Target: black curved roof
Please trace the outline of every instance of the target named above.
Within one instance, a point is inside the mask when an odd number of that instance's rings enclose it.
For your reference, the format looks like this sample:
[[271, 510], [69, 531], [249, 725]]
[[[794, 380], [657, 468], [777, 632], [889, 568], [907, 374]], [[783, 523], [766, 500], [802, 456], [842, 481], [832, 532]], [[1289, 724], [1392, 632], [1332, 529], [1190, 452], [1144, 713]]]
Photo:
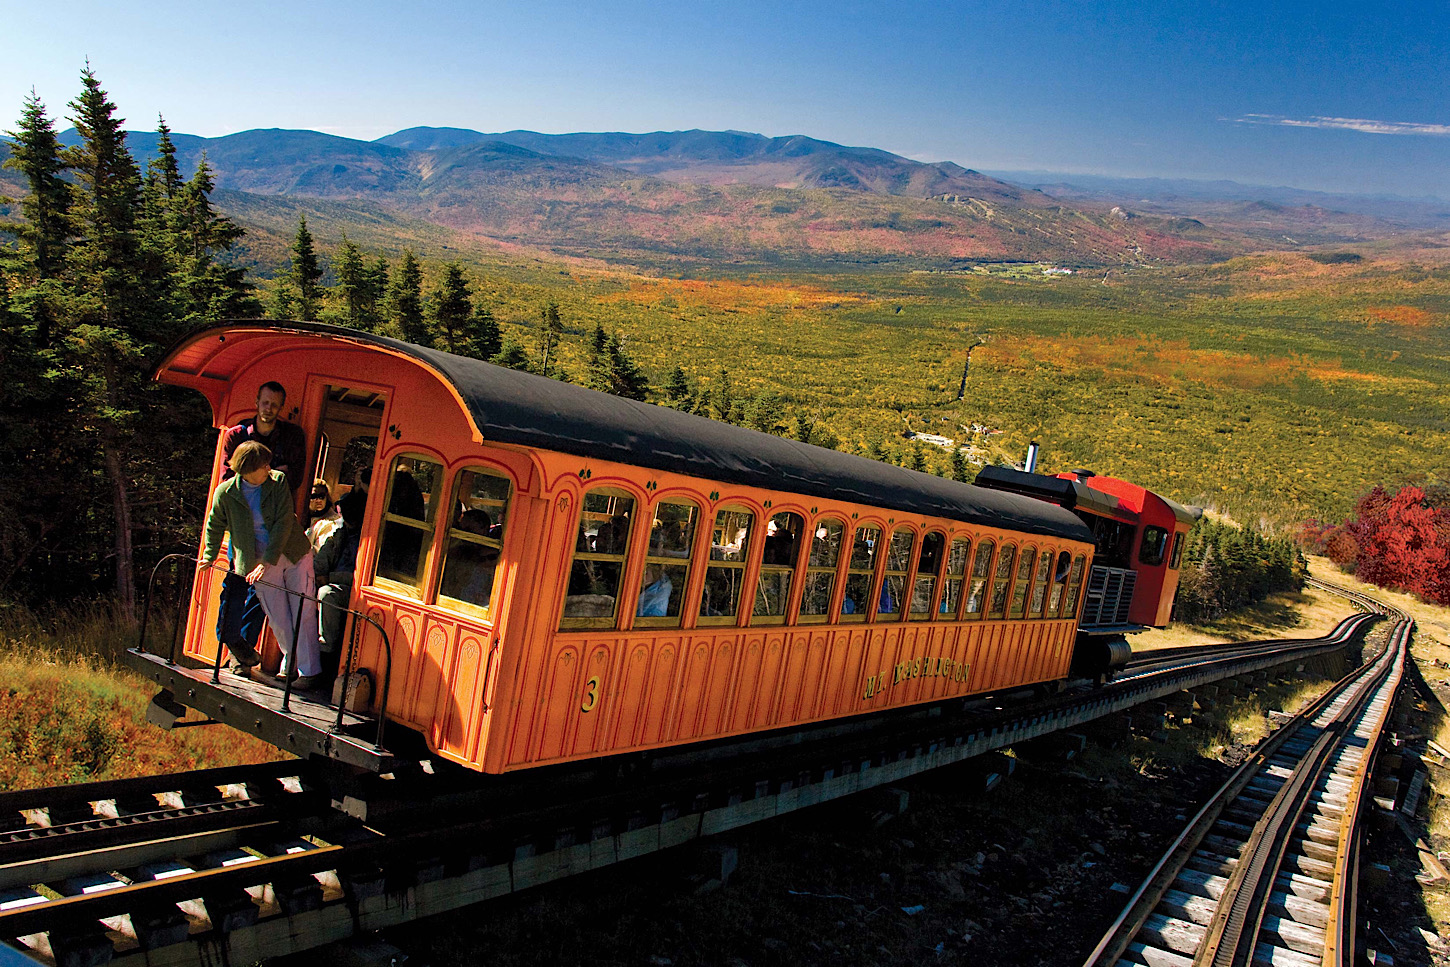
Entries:
[[784, 491], [1090, 543], [1093, 535], [1074, 514], [1060, 507], [1017, 494], [994, 491], [646, 403], [639, 402], [362, 331], [315, 323], [265, 323], [237, 321], [234, 326], [314, 333], [385, 348], [417, 359], [450, 383], [464, 402], [475, 426], [485, 440], [549, 450], [742, 485]]

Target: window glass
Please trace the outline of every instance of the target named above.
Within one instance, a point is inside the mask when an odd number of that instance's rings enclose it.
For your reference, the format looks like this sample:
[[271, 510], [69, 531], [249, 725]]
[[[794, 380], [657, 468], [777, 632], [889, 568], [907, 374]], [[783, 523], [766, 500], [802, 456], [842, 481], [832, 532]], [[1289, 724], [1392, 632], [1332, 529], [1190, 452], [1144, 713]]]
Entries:
[[440, 588], [440, 597], [484, 609], [491, 607], [497, 565], [499, 560], [512, 486], [508, 478], [493, 472], [480, 469], [465, 469], [458, 474]]
[[886, 571], [878, 604], [878, 614], [893, 615], [901, 613], [907, 588], [906, 583], [916, 537], [909, 528], [900, 528], [893, 534], [887, 549]]
[[655, 506], [636, 610], [637, 624], [643, 626], [678, 626], [681, 620], [683, 599], [689, 572], [689, 563], [699, 511], [694, 504], [680, 502], [662, 502]]
[[378, 577], [404, 585], [416, 592], [421, 589], [431, 542], [436, 505], [437, 485], [442, 473], [441, 464], [420, 457], [404, 456], [395, 459], [388, 483], [388, 495], [377, 560]]
[[1155, 526], [1146, 526], [1143, 530], [1142, 540], [1139, 551], [1139, 562], [1148, 566], [1157, 566], [1162, 564], [1166, 554], [1168, 532], [1163, 528]]
[[571, 627], [612, 625], [615, 621], [621, 580], [628, 551], [635, 498], [621, 492], [601, 489], [586, 493], [583, 497], [572, 566], [563, 609], [564, 625]]
[[812, 538], [808, 560], [800, 612], [801, 620], [821, 619], [829, 610], [845, 527], [839, 520], [824, 519], [817, 522]]
[[1047, 613], [1048, 618], [1059, 618], [1064, 597], [1065, 585], [1070, 572], [1072, 556], [1068, 551], [1063, 551], [1058, 554], [1054, 569]]
[[754, 516], [749, 510], [723, 509], [718, 511], [712, 530], [709, 560], [699, 613], [704, 623], [727, 623], [734, 620], [738, 612]]
[[1032, 591], [1028, 612], [1032, 617], [1039, 617], [1043, 615], [1047, 592], [1053, 561], [1053, 556], [1051, 550], [1042, 550], [1039, 555], [1033, 582]]
[[1185, 535], [1182, 533], [1175, 533], [1172, 547], [1172, 551], [1170, 563], [1170, 568], [1176, 570], [1180, 568]]
[[1022, 551], [1018, 564], [1012, 597], [1012, 602], [1009, 617], [1014, 618], [1024, 618], [1028, 591], [1030, 587], [1037, 551], [1029, 548]]
[[922, 540], [911, 604], [911, 614], [914, 619], [927, 619], [931, 617], [932, 600], [934, 596], [936, 583], [941, 570], [945, 545], [944, 535], [939, 532], [928, 533]]
[[875, 556], [881, 535], [880, 527], [863, 525], [856, 528], [851, 549], [841, 613], [843, 620], [863, 620], [870, 609], [870, 599], [874, 577]]
[[1064, 600], [1064, 606], [1062, 614], [1065, 617], [1077, 617], [1078, 597], [1082, 582], [1085, 565], [1085, 554], [1074, 557], [1071, 569], [1068, 576]]
[[938, 612], [939, 616], [949, 619], [956, 617], [961, 596], [961, 592], [970, 555], [970, 542], [962, 537], [952, 541], [946, 563], [946, 580]]
[[[762, 553], [762, 561], [753, 613], [756, 617], [777, 619], [783, 621], [789, 601], [794, 573], [804, 527], [804, 518], [794, 513], [782, 512], [774, 515], [767, 521]], [[761, 624], [778, 622], [762, 621]]]
[[964, 611], [964, 618], [981, 618], [988, 594], [988, 581], [990, 577], [992, 560], [995, 544], [991, 541], [983, 541], [978, 546], [974, 560], [966, 605]]
[[1004, 545], [1001, 551], [994, 572], [988, 618], [1000, 618], [1005, 617], [1007, 598], [1011, 588], [1013, 568], [1016, 558], [1016, 549], [1014, 545]]

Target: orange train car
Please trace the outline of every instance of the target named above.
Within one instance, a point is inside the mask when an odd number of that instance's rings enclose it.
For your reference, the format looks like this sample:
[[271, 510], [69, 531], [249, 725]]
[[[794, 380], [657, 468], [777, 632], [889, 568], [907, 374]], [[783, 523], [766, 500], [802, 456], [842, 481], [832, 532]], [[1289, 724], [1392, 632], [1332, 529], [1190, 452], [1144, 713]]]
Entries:
[[[293, 694], [284, 710], [280, 692], [224, 670], [213, 631], [220, 573], [199, 566], [177, 661], [133, 649], [129, 661], [163, 686], [152, 720], [168, 725], [188, 707], [295, 751], [385, 771], [394, 757], [369, 729], [380, 720], [420, 736], [433, 755], [473, 770], [494, 773], [782, 729], [1065, 679], [1073, 662], [1079, 611], [1094, 552], [1093, 533], [1070, 510], [1028, 497], [971, 486], [357, 331], [316, 324], [240, 322], [202, 330], [182, 340], [161, 363], [156, 379], [202, 392], [220, 429], [251, 416], [260, 385], [275, 380], [288, 389], [288, 418], [307, 432], [312, 475], [344, 487], [363, 468], [372, 473], [351, 601], [355, 647], [344, 671], [378, 683], [364, 707], [337, 708], [344, 695]], [[211, 486], [222, 479], [218, 453]]]

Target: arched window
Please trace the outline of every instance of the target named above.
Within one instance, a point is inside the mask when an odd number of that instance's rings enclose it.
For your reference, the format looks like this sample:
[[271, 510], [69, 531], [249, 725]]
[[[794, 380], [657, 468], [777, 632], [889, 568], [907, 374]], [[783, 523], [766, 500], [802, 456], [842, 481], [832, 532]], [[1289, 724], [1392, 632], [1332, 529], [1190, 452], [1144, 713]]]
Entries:
[[376, 573], [379, 578], [415, 596], [420, 596], [432, 541], [442, 470], [440, 463], [420, 456], [400, 456], [395, 458], [388, 482], [384, 518], [378, 552]]
[[962, 588], [970, 556], [970, 541], [964, 538], [957, 538], [952, 541], [946, 563], [946, 579], [937, 615], [944, 620], [951, 620], [956, 617], [961, 603]]
[[989, 618], [1005, 618], [1007, 599], [1011, 588], [1013, 568], [1016, 557], [1015, 545], [1003, 545], [999, 554], [994, 573], [991, 594], [991, 601], [988, 613]]
[[491, 608], [497, 566], [501, 553], [508, 508], [512, 490], [510, 479], [497, 472], [480, 468], [466, 468], [458, 474], [451, 507], [454, 515], [450, 525], [439, 591], [439, 600], [442, 605], [487, 611]]
[[1016, 578], [1013, 591], [1011, 608], [1009, 614], [1009, 618], [1021, 618], [1025, 616], [1027, 596], [1031, 583], [1036, 556], [1036, 549], [1026, 548], [1021, 553], [1016, 572]]
[[1077, 614], [1079, 595], [1085, 567], [1085, 555], [1078, 554], [1073, 560], [1066, 587], [1063, 612], [1063, 616], [1076, 618]]
[[861, 621], [869, 613], [877, 550], [881, 537], [881, 528], [870, 525], [861, 525], [856, 528], [851, 548], [841, 614], [841, 619], [845, 621]]
[[699, 614], [701, 624], [734, 624], [738, 614], [753, 522], [753, 513], [747, 509], [725, 508], [718, 511], [712, 530], [711, 546]]
[[1033, 581], [1032, 594], [1029, 603], [1028, 614], [1033, 617], [1042, 617], [1046, 600], [1046, 593], [1053, 561], [1053, 556], [1050, 549], [1044, 549], [1039, 554]]
[[564, 605], [561, 627], [612, 627], [616, 623], [618, 598], [628, 552], [635, 499], [624, 491], [602, 488], [583, 494], [574, 555]]
[[1056, 618], [1062, 615], [1066, 583], [1071, 570], [1072, 555], [1067, 551], [1063, 551], [1058, 554], [1054, 568], [1053, 581], [1047, 612], [1047, 617]]
[[940, 573], [945, 545], [945, 536], [939, 532], [933, 532], [924, 536], [922, 540], [912, 598], [910, 615], [913, 620], [927, 620], [931, 618], [932, 601], [936, 588], [936, 582]]
[[993, 541], [985, 540], [979, 543], [973, 562], [971, 579], [963, 617], [969, 619], [981, 618], [989, 593], [988, 581], [991, 575], [991, 567], [995, 545]]
[[764, 619], [754, 623], [763, 624], [783, 623], [788, 605], [804, 527], [804, 518], [794, 513], [782, 512], [774, 515], [767, 521], [762, 553], [762, 562], [752, 617]]
[[807, 565], [800, 614], [801, 622], [823, 621], [829, 610], [845, 527], [841, 521], [833, 519], [823, 519], [817, 522], [813, 535]]
[[636, 612], [636, 627], [677, 627], [681, 623], [683, 596], [688, 582], [689, 568], [699, 511], [694, 504], [686, 502], [662, 501], [654, 509]]
[[885, 571], [877, 614], [886, 615], [899, 615], [905, 607], [906, 583], [912, 560], [912, 552], [915, 541], [913, 532], [908, 528], [900, 528], [893, 533], [887, 549]]

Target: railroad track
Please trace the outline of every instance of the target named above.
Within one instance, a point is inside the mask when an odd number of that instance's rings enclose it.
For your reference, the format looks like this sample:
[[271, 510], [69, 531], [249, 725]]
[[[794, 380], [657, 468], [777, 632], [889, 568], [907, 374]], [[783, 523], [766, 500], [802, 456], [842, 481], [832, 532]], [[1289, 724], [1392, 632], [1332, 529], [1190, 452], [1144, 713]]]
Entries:
[[1354, 950], [1355, 864], [1360, 806], [1365, 797], [1374, 748], [1390, 712], [1407, 658], [1413, 623], [1399, 614], [1384, 650], [1272, 734], [1203, 807], [1161, 859], [1086, 961], [1087, 967], [1150, 965], [1157, 967], [1231, 967], [1253, 964], [1294, 967], [1351, 964]]
[[909, 777], [1225, 678], [1257, 675], [1345, 647], [1372, 616], [1349, 617], [1327, 638], [1184, 656], [1176, 663], [1134, 670], [1120, 682], [997, 710], [990, 704], [905, 718], [869, 735], [823, 738], [804, 747], [738, 757], [729, 765], [681, 771], [602, 795], [564, 795], [541, 775], [532, 789], [491, 789], [486, 810], [424, 769], [378, 781], [379, 788], [403, 788], [401, 797], [456, 797], [449, 808], [348, 815], [332, 807], [338, 797], [301, 761], [0, 795], [0, 910], [0, 937], [59, 967], [91, 967], [104, 963], [153, 967], [252, 961], [293, 952], [485, 900]]

